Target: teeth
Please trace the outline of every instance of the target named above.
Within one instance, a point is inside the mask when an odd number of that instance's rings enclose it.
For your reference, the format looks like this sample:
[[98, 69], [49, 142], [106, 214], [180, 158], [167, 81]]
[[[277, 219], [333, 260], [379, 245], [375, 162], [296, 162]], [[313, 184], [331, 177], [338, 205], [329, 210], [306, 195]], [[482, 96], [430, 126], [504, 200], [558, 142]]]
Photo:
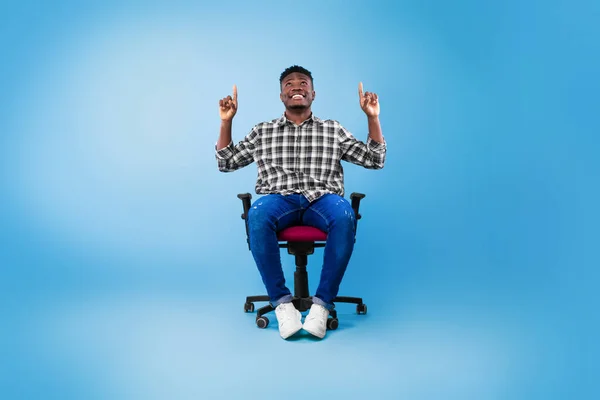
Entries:
[[291, 98], [294, 99], [300, 99], [304, 97], [301, 95], [295, 95]]

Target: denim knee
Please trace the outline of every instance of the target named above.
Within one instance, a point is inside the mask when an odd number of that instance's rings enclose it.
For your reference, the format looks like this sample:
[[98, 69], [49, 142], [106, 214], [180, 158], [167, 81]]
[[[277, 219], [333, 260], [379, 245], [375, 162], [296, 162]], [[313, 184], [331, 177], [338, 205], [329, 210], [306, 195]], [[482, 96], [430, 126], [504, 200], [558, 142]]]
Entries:
[[248, 226], [250, 231], [256, 230], [260, 230], [268, 224], [269, 220], [269, 213], [261, 207], [253, 206], [249, 209], [247, 218]]
[[334, 217], [334, 221], [332, 221], [331, 226], [336, 228], [338, 230], [354, 234], [356, 229], [356, 219], [353, 211], [351, 210], [345, 210], [343, 214], [339, 214]]

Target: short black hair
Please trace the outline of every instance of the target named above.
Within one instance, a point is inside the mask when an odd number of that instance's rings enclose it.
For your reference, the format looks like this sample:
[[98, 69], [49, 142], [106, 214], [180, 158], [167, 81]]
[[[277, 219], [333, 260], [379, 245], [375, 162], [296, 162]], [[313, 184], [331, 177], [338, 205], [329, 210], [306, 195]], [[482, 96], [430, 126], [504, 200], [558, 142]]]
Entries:
[[310, 78], [311, 84], [312, 86], [313, 84], [313, 78], [311, 72], [305, 68], [297, 65], [293, 65], [285, 69], [281, 74], [279, 80], [281, 86], [282, 81], [286, 78], [285, 77], [292, 73], [296, 72], [301, 73], [308, 76]]

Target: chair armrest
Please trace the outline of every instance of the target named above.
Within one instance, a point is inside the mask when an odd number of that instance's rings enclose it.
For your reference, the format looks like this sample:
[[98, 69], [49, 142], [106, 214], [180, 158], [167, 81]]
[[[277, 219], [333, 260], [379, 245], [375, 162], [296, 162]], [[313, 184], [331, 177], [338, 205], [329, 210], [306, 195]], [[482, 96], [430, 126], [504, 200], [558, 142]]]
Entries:
[[352, 208], [354, 211], [357, 220], [361, 218], [362, 217], [359, 212], [360, 201], [367, 196], [364, 194], [355, 192], [350, 195]]
[[248, 249], [249, 248], [250, 250], [250, 242], [248, 225], [247, 218], [249, 210], [251, 206], [251, 199], [252, 197], [250, 193], [241, 193], [243, 194], [238, 194], [237, 197], [242, 200], [243, 209], [243, 213], [240, 217], [245, 220], [245, 224], [244, 222], [246, 232]]
[[242, 219], [246, 219], [250, 208], [251, 206], [251, 199], [252, 197], [250, 193], [241, 193], [243, 194], [238, 194], [237, 197], [242, 200], [243, 209], [243, 213], [241, 216]]

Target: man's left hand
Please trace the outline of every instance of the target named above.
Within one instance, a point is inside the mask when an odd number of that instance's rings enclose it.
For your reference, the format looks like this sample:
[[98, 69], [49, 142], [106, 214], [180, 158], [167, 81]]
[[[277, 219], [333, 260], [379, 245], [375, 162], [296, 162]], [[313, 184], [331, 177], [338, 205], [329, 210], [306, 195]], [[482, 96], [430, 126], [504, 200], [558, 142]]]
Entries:
[[369, 92], [363, 93], [363, 85], [361, 81], [359, 84], [359, 99], [361, 108], [365, 112], [368, 117], [377, 117], [380, 112], [380, 107], [377, 94]]

